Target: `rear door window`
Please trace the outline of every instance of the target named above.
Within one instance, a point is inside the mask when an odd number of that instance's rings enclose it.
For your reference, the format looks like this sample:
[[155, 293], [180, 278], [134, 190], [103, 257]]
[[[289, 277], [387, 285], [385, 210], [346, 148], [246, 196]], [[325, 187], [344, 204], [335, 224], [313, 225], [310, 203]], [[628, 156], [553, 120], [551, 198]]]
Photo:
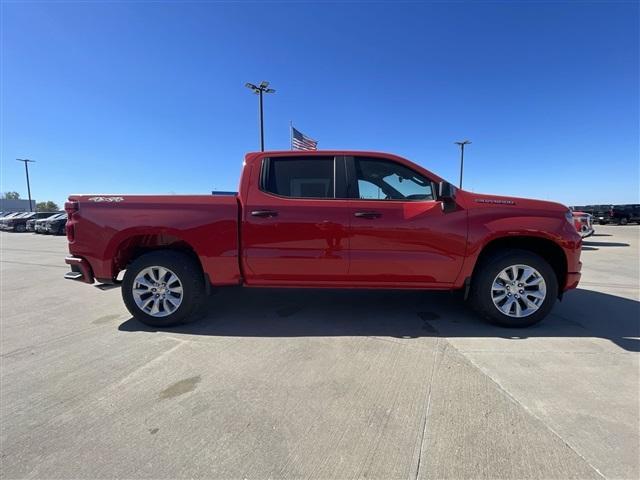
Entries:
[[331, 199], [335, 198], [335, 163], [333, 157], [313, 157], [294, 157], [272, 158], [266, 160], [263, 169], [262, 188], [267, 192], [281, 196], [295, 198], [321, 198]]

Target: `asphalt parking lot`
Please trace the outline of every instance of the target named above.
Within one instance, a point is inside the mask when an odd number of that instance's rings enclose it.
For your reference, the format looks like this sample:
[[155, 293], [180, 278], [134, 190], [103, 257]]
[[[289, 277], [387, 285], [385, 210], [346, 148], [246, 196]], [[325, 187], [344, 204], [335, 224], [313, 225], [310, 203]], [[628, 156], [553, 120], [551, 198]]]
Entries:
[[64, 280], [65, 238], [1, 232], [0, 408], [1, 478], [383, 478], [639, 478], [640, 226], [597, 226], [597, 235], [584, 241], [582, 288], [569, 293], [543, 324], [524, 330], [509, 330], [486, 325], [447, 293], [225, 289], [211, 297], [208, 316], [197, 323], [157, 332], [133, 320], [124, 308], [118, 289], [104, 290]]

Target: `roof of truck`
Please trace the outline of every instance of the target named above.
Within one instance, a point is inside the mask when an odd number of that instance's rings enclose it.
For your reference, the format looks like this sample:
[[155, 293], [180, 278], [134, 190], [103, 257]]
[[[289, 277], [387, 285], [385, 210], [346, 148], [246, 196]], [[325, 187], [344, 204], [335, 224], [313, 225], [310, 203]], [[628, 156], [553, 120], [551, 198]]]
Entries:
[[335, 156], [339, 155], [343, 156], [376, 157], [394, 160], [407, 166], [414, 169], [423, 170], [428, 173], [431, 178], [437, 181], [444, 180], [440, 176], [429, 170], [425, 167], [409, 160], [396, 154], [386, 152], [372, 151], [344, 150], [273, 150], [274, 151], [254, 152], [250, 152], [245, 155], [245, 162], [252, 162], [257, 159], [272, 156]]

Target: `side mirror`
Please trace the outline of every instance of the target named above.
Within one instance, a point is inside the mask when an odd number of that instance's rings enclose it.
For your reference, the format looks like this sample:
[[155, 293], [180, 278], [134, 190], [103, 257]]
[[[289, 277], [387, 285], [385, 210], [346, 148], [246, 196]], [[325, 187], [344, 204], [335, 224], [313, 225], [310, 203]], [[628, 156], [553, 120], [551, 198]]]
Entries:
[[442, 210], [446, 213], [450, 212], [455, 211], [457, 207], [455, 200], [457, 188], [445, 180], [439, 183], [438, 194], [438, 200], [442, 200]]
[[457, 188], [447, 181], [443, 181], [439, 183], [438, 199], [445, 201], [451, 201], [455, 200]]

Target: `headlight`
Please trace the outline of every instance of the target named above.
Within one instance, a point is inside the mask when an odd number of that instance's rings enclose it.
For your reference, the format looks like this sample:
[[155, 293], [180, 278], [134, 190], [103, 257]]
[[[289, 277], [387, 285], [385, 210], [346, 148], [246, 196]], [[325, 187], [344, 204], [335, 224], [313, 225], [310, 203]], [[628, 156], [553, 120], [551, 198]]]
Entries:
[[574, 221], [573, 214], [571, 210], [569, 210], [565, 213], [565, 217], [568, 222], [573, 225]]

